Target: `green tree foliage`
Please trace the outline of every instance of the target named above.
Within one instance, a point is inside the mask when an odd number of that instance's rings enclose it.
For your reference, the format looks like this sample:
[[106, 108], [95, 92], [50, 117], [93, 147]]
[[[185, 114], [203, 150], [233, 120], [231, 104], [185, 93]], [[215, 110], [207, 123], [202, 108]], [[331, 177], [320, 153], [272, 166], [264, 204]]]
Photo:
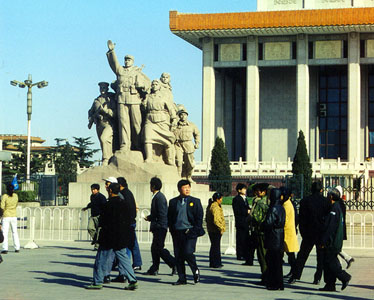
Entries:
[[91, 137], [84, 138], [80, 137], [73, 137], [74, 139], [74, 147], [78, 149], [79, 150], [75, 152], [76, 158], [78, 162], [80, 167], [85, 167], [87, 168], [93, 165], [94, 161], [89, 159], [91, 159], [95, 153], [99, 151], [99, 149], [90, 149], [90, 146], [94, 144], [91, 140]]
[[295, 155], [293, 159], [292, 168], [292, 172], [296, 178], [303, 178], [303, 195], [305, 196], [310, 194], [311, 187], [312, 181], [312, 167], [309, 156], [307, 150], [305, 141], [305, 137], [302, 131], [300, 129], [299, 133], [297, 147]]
[[68, 186], [70, 182], [76, 182], [77, 164], [77, 160], [75, 152], [73, 147], [67, 142], [63, 146], [57, 141], [58, 145], [55, 150], [55, 160], [54, 160], [56, 172], [58, 176], [58, 183], [60, 190], [61, 195], [68, 196]]
[[231, 193], [231, 175], [230, 162], [228, 156], [228, 152], [222, 139], [218, 137], [217, 136], [213, 150], [212, 148], [211, 163], [210, 161], [211, 167], [208, 178], [210, 183], [211, 189], [225, 194]]
[[[3, 177], [9, 177], [13, 176], [16, 174], [20, 175], [20, 177], [26, 176], [27, 168], [27, 144], [23, 141], [18, 144], [17, 149], [17, 153], [12, 153], [12, 159], [8, 162], [3, 162]], [[35, 151], [31, 151], [30, 171], [31, 175], [45, 171], [44, 170], [45, 165], [49, 160], [48, 153], [46, 153]]]

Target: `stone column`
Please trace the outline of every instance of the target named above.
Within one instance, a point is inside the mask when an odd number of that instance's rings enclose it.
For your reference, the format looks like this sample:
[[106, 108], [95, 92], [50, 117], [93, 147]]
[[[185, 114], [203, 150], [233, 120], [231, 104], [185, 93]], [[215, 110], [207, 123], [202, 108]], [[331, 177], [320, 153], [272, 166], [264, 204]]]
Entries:
[[258, 61], [258, 41], [257, 37], [253, 36], [248, 36], [247, 41], [247, 71], [246, 94], [246, 100], [247, 98], [246, 107], [246, 124], [245, 128], [246, 132], [246, 160], [249, 162], [255, 162], [259, 160], [259, 141], [260, 135], [259, 128], [259, 115], [260, 93], [260, 85]]
[[356, 160], [358, 163], [360, 160], [360, 121], [361, 113], [360, 115], [361, 107], [361, 88], [360, 65], [360, 38], [359, 34], [355, 32], [348, 33], [348, 161], [352, 162]]
[[305, 137], [306, 147], [310, 156], [310, 151], [309, 146], [310, 142], [309, 135], [310, 137], [309, 130], [310, 113], [309, 110], [309, 85], [310, 83], [309, 78], [308, 55], [308, 40], [307, 35], [303, 34], [299, 34], [297, 37], [297, 95], [297, 135], [300, 130], [304, 131], [303, 132]]
[[208, 161], [212, 150], [214, 146], [215, 138], [215, 76], [213, 62], [214, 64], [214, 40], [206, 36], [203, 40], [203, 88], [202, 123], [202, 161], [207, 163], [211, 163]]

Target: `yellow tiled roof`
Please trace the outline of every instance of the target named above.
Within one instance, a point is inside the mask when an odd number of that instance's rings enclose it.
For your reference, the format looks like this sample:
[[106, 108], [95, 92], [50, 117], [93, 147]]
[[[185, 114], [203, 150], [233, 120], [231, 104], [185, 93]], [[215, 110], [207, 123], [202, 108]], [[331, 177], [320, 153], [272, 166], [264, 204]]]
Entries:
[[176, 11], [170, 11], [169, 16], [169, 25], [171, 31], [225, 30], [236, 29], [280, 28], [285, 27], [305, 27], [328, 26], [370, 25], [374, 25], [374, 7], [368, 8], [356, 8], [334, 9], [303, 10], [283, 11], [250, 12], [230, 13], [200, 14], [193, 14], [179, 13]]

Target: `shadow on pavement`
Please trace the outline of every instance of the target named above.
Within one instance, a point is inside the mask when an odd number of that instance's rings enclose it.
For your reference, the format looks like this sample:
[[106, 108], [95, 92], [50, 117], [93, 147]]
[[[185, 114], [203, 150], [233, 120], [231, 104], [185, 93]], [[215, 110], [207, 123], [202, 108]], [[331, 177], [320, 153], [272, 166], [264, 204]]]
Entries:
[[34, 271], [30, 271], [31, 273], [44, 274], [49, 277], [54, 277], [56, 278], [36, 277], [34, 279], [38, 279], [45, 283], [46, 283], [53, 284], [51, 283], [77, 287], [81, 287], [90, 283], [92, 279], [91, 277], [84, 276], [80, 276], [72, 273], [58, 272], [54, 272]]
[[94, 259], [92, 262], [93, 263], [84, 263], [72, 262], [56, 261], [52, 261], [48, 262], [51, 263], [67, 265], [82, 267], [87, 268], [93, 268], [94, 263]]
[[[298, 292], [294, 292], [300, 294], [313, 296], [313, 299], [318, 297], [319, 298], [326, 298], [326, 297], [334, 299], [354, 300], [368, 300], [368, 298], [363, 298], [355, 296], [350, 296], [342, 294], [345, 292], [341, 292], [337, 291], [338, 292], [332, 292], [320, 293], [322, 292], [316, 293]], [[279, 298], [273, 299], [275, 300], [284, 300], [286, 299]]]

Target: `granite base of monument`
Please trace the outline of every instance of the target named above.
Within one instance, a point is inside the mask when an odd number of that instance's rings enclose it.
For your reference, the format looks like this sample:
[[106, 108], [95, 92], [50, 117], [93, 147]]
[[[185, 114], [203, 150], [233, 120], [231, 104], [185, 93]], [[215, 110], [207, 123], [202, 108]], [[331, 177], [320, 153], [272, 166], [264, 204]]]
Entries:
[[[161, 162], [144, 163], [141, 151], [130, 151], [126, 153], [116, 152], [116, 155], [111, 158], [109, 165], [105, 166], [92, 167], [77, 176], [77, 183], [69, 183], [69, 206], [74, 207], [85, 207], [90, 200], [91, 191], [90, 188], [91, 184], [96, 183], [100, 184], [100, 192], [107, 196], [103, 179], [110, 177], [124, 177], [127, 181], [130, 189], [133, 193], [139, 207], [144, 208], [150, 208], [152, 193], [151, 195], [149, 183], [151, 178], [155, 176], [159, 177], [163, 183], [162, 191], [168, 200], [178, 195], [177, 182], [181, 179], [175, 166], [171, 166]], [[207, 205], [208, 199], [212, 196], [208, 185], [192, 183], [191, 195], [201, 199], [203, 205]]]

